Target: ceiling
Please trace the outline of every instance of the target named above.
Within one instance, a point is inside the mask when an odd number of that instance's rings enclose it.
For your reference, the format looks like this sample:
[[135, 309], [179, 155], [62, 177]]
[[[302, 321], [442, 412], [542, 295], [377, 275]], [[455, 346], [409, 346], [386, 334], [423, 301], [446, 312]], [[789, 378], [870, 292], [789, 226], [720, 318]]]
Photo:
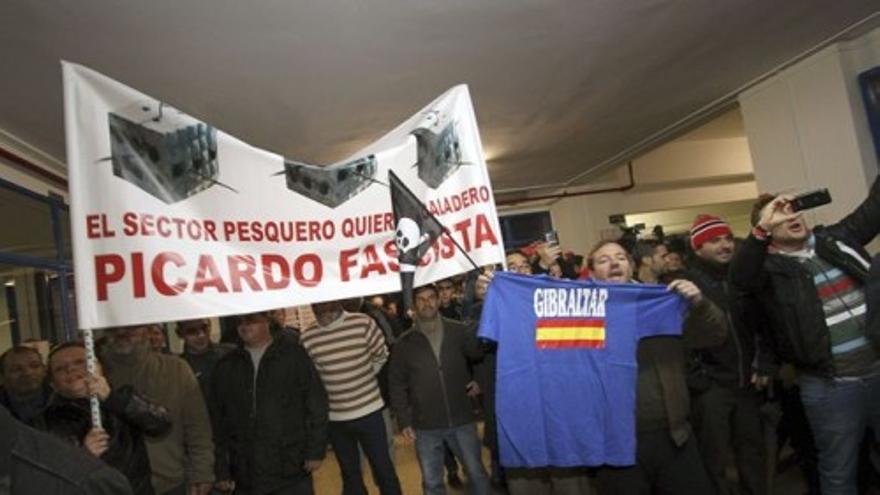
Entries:
[[876, 0], [817, 0], [813, 1], [599, 0], [368, 0], [305, 1], [161, 0], [122, 2], [115, 0], [3, 0], [0, 4], [0, 129], [64, 163], [64, 140], [60, 59], [81, 63], [177, 107], [253, 144], [302, 161], [329, 164], [359, 150], [456, 83], [469, 83], [495, 190], [503, 193], [535, 188], [586, 184], [599, 173], [729, 107], [738, 88], [835, 38], [867, 30], [878, 17]]

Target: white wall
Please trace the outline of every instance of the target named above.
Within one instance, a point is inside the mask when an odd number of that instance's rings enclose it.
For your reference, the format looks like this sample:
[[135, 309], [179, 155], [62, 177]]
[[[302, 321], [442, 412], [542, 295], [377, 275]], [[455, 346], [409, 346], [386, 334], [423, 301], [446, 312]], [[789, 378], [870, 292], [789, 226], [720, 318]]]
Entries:
[[[636, 187], [628, 191], [562, 199], [549, 207], [554, 224], [559, 233], [561, 246], [583, 254], [602, 237], [602, 233], [617, 230], [608, 221], [609, 215], [643, 213], [694, 207], [705, 213], [724, 214], [726, 210], [712, 205], [755, 199], [757, 192], [751, 173], [752, 169], [748, 146], [745, 137], [732, 137], [716, 139], [691, 139], [685, 137], [662, 146], [633, 161], [634, 180]], [[626, 166], [621, 166], [595, 181], [598, 187], [626, 184], [628, 180]]]
[[[62, 196], [67, 201], [68, 192], [64, 187], [39, 176], [24, 170], [20, 167], [0, 157], [0, 178], [1, 178], [37, 193], [47, 195], [51, 192]], [[60, 163], [49, 157], [0, 129], [0, 147], [33, 163], [56, 175], [66, 177], [66, 171]]]
[[739, 98], [754, 163], [756, 181], [761, 192], [771, 192], [829, 187], [834, 201], [831, 205], [815, 210], [813, 221], [825, 223], [839, 219], [860, 203], [877, 173], [877, 164], [857, 80], [858, 73], [880, 64], [880, 28], [856, 40], [832, 46], [804, 60], [742, 94]]
[[[839, 219], [860, 203], [877, 173], [878, 166], [857, 80], [858, 73], [880, 64], [880, 33], [878, 29], [858, 39], [829, 47], [743, 93], [739, 99], [743, 116], [745, 136], [714, 139], [679, 139], [656, 149], [633, 162], [636, 187], [630, 191], [562, 199], [548, 206], [564, 247], [583, 252], [612, 228], [607, 221], [608, 215], [643, 213], [698, 207], [700, 211], [716, 214], [732, 207], [721, 204], [754, 199], [759, 192], [796, 191], [828, 186], [834, 199], [833, 204], [816, 210], [811, 216], [813, 221], [826, 223]], [[597, 188], [626, 184], [627, 180], [624, 166], [594, 181]]]
[[627, 215], [626, 219], [628, 226], [642, 223], [646, 224], [646, 232], [650, 233], [655, 225], [662, 225], [666, 234], [687, 234], [690, 230], [697, 215], [708, 213], [721, 217], [728, 223], [736, 236], [745, 237], [751, 229], [750, 218], [751, 211], [754, 201], [750, 199], [728, 203], [724, 203], [677, 209], [658, 212], [635, 214]]

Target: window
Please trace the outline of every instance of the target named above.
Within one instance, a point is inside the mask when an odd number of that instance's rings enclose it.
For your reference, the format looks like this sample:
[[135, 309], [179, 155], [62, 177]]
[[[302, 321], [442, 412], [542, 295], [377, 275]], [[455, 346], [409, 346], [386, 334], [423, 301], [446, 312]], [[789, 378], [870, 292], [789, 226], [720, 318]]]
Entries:
[[[53, 343], [65, 340], [65, 325], [64, 321], [65, 305], [68, 314], [72, 314], [73, 304], [72, 296], [73, 284], [72, 274], [56, 271], [16, 265], [0, 264], [0, 282], [2, 286], [0, 293], [0, 349], [5, 349], [14, 344], [29, 340], [48, 340]], [[64, 291], [61, 284], [68, 284]]]
[[12, 346], [28, 340], [46, 340], [55, 343], [69, 339], [74, 335], [75, 321], [73, 281], [71, 261], [69, 210], [60, 198], [40, 195], [4, 180], [0, 179], [0, 221], [9, 227], [0, 231], [0, 353]]
[[500, 225], [505, 247], [508, 250], [517, 249], [526, 246], [535, 241], [543, 240], [544, 233], [553, 230], [552, 220], [548, 211], [509, 215], [500, 217]]
[[52, 211], [49, 203], [7, 188], [0, 187], [0, 225], [9, 226], [0, 230], [0, 252], [53, 260], [58, 256], [53, 235]]

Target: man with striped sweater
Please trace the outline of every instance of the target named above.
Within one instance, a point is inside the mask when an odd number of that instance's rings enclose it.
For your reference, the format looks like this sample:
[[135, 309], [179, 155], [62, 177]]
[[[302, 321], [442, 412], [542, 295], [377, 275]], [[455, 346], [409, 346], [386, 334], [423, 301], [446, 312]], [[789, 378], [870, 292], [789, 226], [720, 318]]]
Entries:
[[372, 318], [364, 314], [346, 312], [339, 301], [312, 304], [316, 322], [301, 335], [301, 342], [314, 363], [324, 384], [329, 400], [329, 436], [342, 474], [344, 495], [366, 495], [367, 491], [363, 481], [359, 447], [366, 456], [379, 489], [383, 495], [396, 495], [401, 493], [400, 484], [387, 447], [387, 436], [382, 411], [384, 405], [376, 376], [388, 359], [388, 351], [383, 334]]
[[824, 495], [857, 494], [858, 447], [868, 425], [880, 439], [880, 357], [877, 340], [872, 337], [866, 324], [865, 284], [869, 281], [870, 258], [863, 247], [875, 237], [880, 229], [880, 182], [875, 181], [867, 199], [852, 213], [835, 225], [810, 229], [801, 212], [793, 211], [790, 196], [765, 197], [756, 204], [752, 217], [754, 228], [732, 260], [729, 275], [734, 286], [758, 298], [764, 304], [772, 326], [771, 338], [779, 357], [797, 366], [800, 376], [801, 398], [814, 435], [818, 452], [821, 490]]

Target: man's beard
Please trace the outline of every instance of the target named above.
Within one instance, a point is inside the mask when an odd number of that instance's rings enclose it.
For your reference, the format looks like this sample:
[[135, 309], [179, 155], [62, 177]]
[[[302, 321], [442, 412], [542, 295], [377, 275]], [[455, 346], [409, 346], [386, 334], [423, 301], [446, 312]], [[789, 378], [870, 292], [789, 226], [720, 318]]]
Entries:
[[148, 340], [129, 344], [119, 345], [111, 343], [106, 348], [106, 352], [111, 356], [120, 356], [118, 357], [141, 355], [145, 354], [151, 350], [151, 346]]
[[423, 314], [416, 314], [419, 320], [426, 321], [433, 321], [439, 319], [441, 315], [440, 315], [439, 311], [436, 311], [430, 316]]

